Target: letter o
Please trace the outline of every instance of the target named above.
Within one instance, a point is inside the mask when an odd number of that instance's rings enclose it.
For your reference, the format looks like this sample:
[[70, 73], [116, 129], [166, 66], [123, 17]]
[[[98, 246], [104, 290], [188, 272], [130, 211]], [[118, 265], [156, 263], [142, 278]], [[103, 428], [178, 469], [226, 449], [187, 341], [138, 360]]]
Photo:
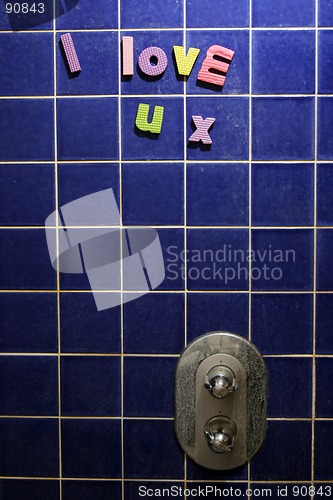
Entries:
[[[152, 76], [157, 76], [162, 74], [165, 70], [167, 66], [168, 62], [166, 54], [161, 48], [153, 46], [148, 47], [142, 51], [139, 57], [138, 63], [141, 71], [147, 75]], [[151, 64], [151, 60], [154, 56], [157, 60], [156, 65]]]

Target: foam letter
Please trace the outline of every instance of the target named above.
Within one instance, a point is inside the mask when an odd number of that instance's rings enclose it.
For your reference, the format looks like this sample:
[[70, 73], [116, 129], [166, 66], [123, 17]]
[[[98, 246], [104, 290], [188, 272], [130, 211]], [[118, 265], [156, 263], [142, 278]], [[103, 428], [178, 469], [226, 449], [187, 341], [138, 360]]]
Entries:
[[66, 33], [68, 34], [65, 34], [60, 37], [62, 44], [67, 60], [69, 68], [71, 73], [75, 73], [81, 71], [81, 67], [80, 64], [75, 48], [72, 38], [70, 33]]
[[187, 55], [185, 57], [185, 51], [183, 46], [173, 46], [177, 67], [179, 75], [189, 76], [191, 72], [195, 62], [200, 52], [200, 49], [194, 48], [189, 48]]
[[148, 124], [148, 117], [150, 105], [146, 104], [139, 104], [136, 117], [136, 127], [140, 130], [145, 132], [149, 132], [159, 134], [161, 130], [163, 119], [164, 111], [164, 107], [160, 106], [155, 106], [154, 109], [152, 121]]
[[[234, 55], [234, 51], [218, 45], [213, 45], [208, 49], [206, 57], [203, 62], [203, 63], [198, 75], [198, 80], [220, 86], [222, 87], [224, 85], [226, 77], [225, 75], [229, 68], [230, 63]], [[230, 62], [223, 62], [215, 58], [218, 57], [226, 60]], [[214, 69], [214, 72], [210, 71]], [[215, 73], [218, 72], [219, 74]]]
[[192, 116], [194, 123], [197, 128], [194, 133], [190, 136], [189, 141], [192, 142], [197, 142], [202, 141], [204, 145], [205, 144], [212, 144], [212, 140], [208, 132], [208, 131], [215, 121], [215, 118], [213, 118], [209, 117], [204, 120], [201, 116]]
[[122, 71], [124, 76], [133, 76], [134, 72], [134, 66], [133, 43], [133, 37], [129, 36], [124, 36], [122, 39]]
[[[141, 71], [147, 75], [152, 76], [157, 76], [162, 74], [165, 70], [167, 66], [168, 62], [167, 57], [165, 53], [161, 48], [152, 46], [147, 48], [142, 51], [139, 57], [138, 63]], [[151, 58], [156, 58], [157, 60], [156, 64], [151, 64]]]

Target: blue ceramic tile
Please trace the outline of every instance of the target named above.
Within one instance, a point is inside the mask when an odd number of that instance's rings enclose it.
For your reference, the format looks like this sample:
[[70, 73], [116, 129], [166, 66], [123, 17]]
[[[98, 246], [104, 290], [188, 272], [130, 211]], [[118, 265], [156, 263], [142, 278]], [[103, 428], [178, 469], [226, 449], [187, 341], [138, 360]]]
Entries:
[[192, 120], [192, 116], [200, 115], [204, 120], [208, 117], [215, 118], [215, 122], [211, 128], [209, 133], [212, 141], [212, 145], [205, 145], [201, 142], [187, 142], [187, 159], [192, 160], [234, 160], [247, 160], [249, 152], [248, 141], [248, 126], [249, 102], [248, 98], [242, 97], [227, 98], [227, 97], [216, 98], [212, 97], [192, 98], [187, 98], [187, 138], [189, 139], [191, 135], [196, 129]]
[[333, 418], [333, 401], [332, 394], [327, 385], [324, 381], [329, 381], [333, 379], [333, 358], [317, 358], [316, 361], [316, 417], [321, 418]]
[[331, 290], [333, 287], [333, 270], [332, 263], [333, 239], [333, 230], [329, 229], [324, 229], [320, 230], [317, 230], [317, 290]]
[[[94, 0], [93, 4], [90, 0], [81, 0], [73, 2], [74, 0], [65, 1], [65, 5], [68, 9], [61, 17], [59, 16], [57, 20], [57, 29], [62, 30], [87, 29], [110, 29], [118, 27], [118, 4], [116, 0]], [[64, 7], [64, 2], [60, 0], [61, 6], [58, 1], [58, 16], [62, 11], [62, 7]], [[75, 6], [70, 11], [69, 8], [74, 3]]]
[[[162, 158], [165, 160], [180, 160], [184, 158], [183, 131], [182, 133], [184, 118], [183, 116], [184, 110], [183, 98], [171, 97], [162, 97], [156, 98], [143, 97], [139, 98], [122, 98], [122, 154], [123, 160], [147, 160], [154, 159], [159, 160]], [[164, 114], [162, 126], [160, 134], [153, 134], [149, 132], [141, 132], [135, 125], [136, 117], [139, 104], [146, 104], [150, 105], [149, 116], [149, 122], [153, 115], [154, 106], [160, 106], [164, 107]]]
[[268, 417], [281, 418], [311, 418], [312, 414], [312, 359], [296, 358], [285, 358], [281, 357], [275, 358], [265, 358], [268, 370], [269, 384], [268, 413]]
[[[122, 32], [122, 36], [132, 36], [134, 39], [134, 74], [132, 77], [126, 76], [122, 77], [122, 83], [121, 88], [123, 94], [183, 94], [183, 77], [179, 77], [174, 58], [173, 49], [174, 45], [183, 46], [183, 31], [138, 31], [136, 32]], [[165, 52], [168, 60], [168, 64], [165, 72], [158, 76], [154, 77], [144, 74], [140, 69], [138, 65], [139, 54], [145, 49], [152, 46], [159, 47]]]
[[[293, 421], [270, 421], [269, 424], [265, 441], [261, 450], [254, 458], [251, 463], [251, 479], [256, 480], [267, 480], [267, 478], [277, 481], [281, 480], [297, 482], [311, 479], [311, 422]], [[285, 452], [285, 446], [281, 446], [281, 443], [288, 443], [288, 453]]]
[[110, 160], [118, 158], [118, 105], [117, 98], [78, 98], [74, 99], [58, 99], [57, 104], [58, 126], [58, 159], [63, 160]]
[[140, 2], [133, 0], [122, 0], [121, 5], [121, 28], [137, 28], [141, 29], [150, 28], [183, 28], [183, 1], [173, 0], [165, 0], [162, 2], [155, 2], [153, 3], [148, 0], [144, 0]]
[[319, 0], [318, 6], [319, 8], [319, 15], [318, 20], [319, 26], [332, 26], [333, 24], [333, 11], [332, 6], [333, 8], [332, 0]]
[[55, 209], [55, 172], [54, 165], [0, 165], [0, 224], [10, 226], [17, 225], [21, 226], [26, 225], [44, 225], [46, 217]]
[[0, 490], [2, 494], [2, 500], [26, 500], [29, 498], [39, 499], [46, 498], [49, 500], [59, 500], [59, 481], [53, 480], [20, 480], [4, 479], [0, 481]]
[[150, 293], [140, 298], [124, 304], [124, 349], [126, 353], [167, 354], [179, 354], [182, 350], [184, 346], [184, 295], [181, 293]]
[[333, 449], [331, 445], [333, 438], [333, 421], [316, 421], [315, 424], [315, 456], [314, 465], [315, 479], [320, 480], [331, 480], [332, 476], [332, 471]]
[[252, 100], [253, 146], [253, 160], [293, 160], [298, 159], [309, 160], [314, 158], [314, 102], [313, 98], [307, 97], [302, 98], [276, 97], [258, 98]]
[[52, 33], [12, 33], [8, 34], [0, 34], [0, 61], [1, 67], [6, 68], [0, 81], [0, 95], [9, 96], [17, 96], [34, 95], [38, 96], [53, 95], [54, 91], [53, 85], [54, 81], [53, 72], [53, 38]]
[[123, 164], [122, 171], [123, 207], [123, 223], [126, 225], [144, 225], [148, 224], [155, 225], [183, 225], [184, 195], [184, 166], [180, 163], [167, 163], [136, 164]]
[[1, 123], [5, 125], [0, 128], [0, 161], [45, 161], [54, 159], [54, 103], [53, 99], [30, 99], [26, 100], [20, 99], [9, 100], [5, 99], [0, 101], [0, 113]]
[[186, 258], [184, 252], [184, 229], [158, 229], [158, 235], [160, 240], [163, 256], [165, 267], [165, 279], [157, 289], [158, 290], [183, 290], [185, 277], [184, 270], [184, 261]]
[[72, 36], [76, 51], [81, 64], [82, 70], [79, 74], [71, 75], [63, 49], [59, 34], [57, 38], [57, 91], [58, 95], [118, 94], [118, 37], [116, 32], [106, 32], [102, 33], [94, 32], [87, 32], [85, 33], [73, 33]]
[[318, 100], [318, 159], [323, 160], [333, 160], [333, 141], [332, 134], [328, 132], [332, 129], [333, 125], [333, 97], [319, 97]]
[[314, 173], [312, 164], [252, 164], [252, 225], [275, 226], [304, 226], [313, 224], [313, 200], [314, 194], [313, 183]]
[[62, 414], [66, 416], [120, 416], [120, 358], [116, 357], [87, 357], [82, 356], [68, 357], [61, 358], [61, 382]]
[[287, 0], [281, 0], [277, 2], [273, 0], [253, 0], [252, 8], [253, 10], [252, 18], [253, 26], [263, 27], [268, 26], [315, 26], [315, 0], [298, 0], [296, 4]]
[[333, 164], [318, 164], [317, 167], [317, 224], [321, 226], [333, 226], [333, 194], [331, 188], [330, 188], [333, 181]]
[[120, 353], [121, 349], [121, 314], [120, 307], [115, 307], [100, 311], [97, 310], [92, 294], [88, 293], [62, 293], [60, 299], [61, 329], [61, 350], [65, 353]]
[[253, 53], [252, 57], [253, 65], [253, 93], [258, 94], [302, 94], [315, 92], [315, 31], [304, 31], [280, 30], [278, 31], [254, 31], [253, 36]]
[[58, 352], [58, 346], [57, 305], [57, 297], [56, 293], [0, 293], [0, 329], [2, 333], [0, 337], [0, 352]]
[[[176, 367], [178, 358], [153, 356], [155, 357], [126, 357], [124, 361], [124, 415], [130, 417], [168, 417], [170, 418], [174, 416], [174, 396], [173, 391], [169, 389], [173, 387]], [[144, 397], [139, 396], [140, 387], [144, 392]], [[141, 386], [144, 380], [144, 387]]]
[[199, 226], [206, 225], [239, 226], [248, 224], [248, 208], [249, 168], [248, 164], [225, 164], [211, 163], [193, 164], [187, 163], [187, 224], [193, 226], [197, 225]]
[[[241, 94], [249, 92], [249, 32], [246, 30], [240, 30], [217, 31], [211, 30], [207, 31], [203, 30], [187, 31], [187, 47], [195, 47], [200, 49], [200, 53], [197, 59], [187, 82], [186, 88], [187, 94], [214, 94], [218, 93], [229, 94]], [[208, 48], [214, 45], [219, 45], [227, 48], [233, 50], [235, 54], [229, 67], [223, 88], [218, 86], [205, 83], [197, 80], [198, 73], [206, 56]]]
[[187, 27], [193, 28], [230, 27], [243, 27], [249, 25], [249, 0], [241, 0], [238, 2], [234, 2], [231, 0], [224, 0], [221, 4], [217, 4], [213, 0], [209, 0], [205, 2], [198, 0], [186, 0], [186, 17]]
[[[140, 420], [126, 420], [124, 423], [124, 442], [125, 464], [125, 478], [178, 479], [182, 479], [184, 474], [183, 453], [178, 445], [174, 431], [174, 421], [152, 420], [148, 421]], [[158, 458], [156, 454], [158, 449]]]
[[243, 483], [232, 482], [232, 483], [223, 482], [222, 484], [214, 482], [213, 483], [201, 482], [203, 483], [198, 482], [194, 483], [186, 483], [186, 487], [188, 488], [190, 494], [186, 496], [186, 499], [191, 500], [195, 500], [199, 495], [208, 498], [213, 499], [226, 497], [232, 495], [238, 497], [246, 497], [247, 485]]
[[2, 356], [0, 359], [0, 370], [2, 383], [0, 389], [0, 413], [3, 415], [25, 415], [54, 416], [58, 415], [58, 362], [57, 357], [29, 356]]
[[248, 295], [235, 293], [231, 294], [225, 293], [189, 293], [187, 300], [187, 341], [189, 342], [195, 339], [195, 338], [208, 332], [217, 331], [229, 331], [247, 337], [248, 333]]
[[248, 262], [246, 258], [248, 250], [248, 231], [245, 229], [189, 229], [187, 232], [187, 281], [189, 290], [246, 290], [248, 287]]
[[88, 481], [78, 480], [74, 481], [64, 480], [62, 488], [62, 496], [63, 500], [103, 500], [107, 498], [114, 500], [121, 500], [122, 496], [122, 486], [120, 481]]
[[56, 273], [52, 268], [45, 237], [45, 231], [42, 229], [27, 229], [23, 230], [15, 229], [1, 229], [0, 234], [0, 285], [2, 289], [10, 289], [45, 290], [56, 289]]
[[235, 469], [229, 470], [220, 471], [207, 469], [198, 465], [193, 461], [191, 459], [187, 459], [187, 479], [192, 480], [202, 480], [206, 481], [213, 480], [246, 480], [248, 476], [248, 468], [247, 464], [244, 465]]
[[333, 48], [333, 31], [319, 31], [318, 36], [319, 36], [318, 73], [318, 92], [324, 94], [333, 93], [333, 58], [332, 54]]
[[59, 425], [57, 419], [15, 419], [5, 418], [0, 420], [0, 438], [2, 451], [0, 461], [0, 476], [38, 477], [46, 477], [50, 478], [59, 476], [59, 444], [58, 429]]
[[333, 354], [333, 338], [332, 334], [333, 328], [333, 295], [329, 294], [317, 294], [316, 311], [316, 350], [318, 354]]
[[152, 481], [125, 481], [125, 498], [131, 499], [135, 500], [140, 498], [140, 492], [142, 497], [148, 497], [152, 495], [157, 495], [161, 496], [160, 489], [161, 492], [165, 489], [172, 491], [174, 491], [174, 496], [180, 494], [179, 498], [183, 500], [183, 496], [181, 496], [182, 489], [184, 488], [184, 482], [176, 482], [174, 481], [170, 482], [162, 481], [164, 482]]
[[116, 163], [102, 164], [96, 163], [89, 164], [85, 163], [79, 164], [58, 164], [59, 205], [60, 207], [72, 201], [82, 197], [108, 189], [112, 189], [116, 199], [118, 207], [120, 206], [119, 201], [119, 165]]
[[[313, 299], [312, 294], [252, 294], [252, 339], [262, 354], [308, 354], [312, 353], [313, 320]], [[279, 320], [275, 321], [278, 316]]]
[[62, 421], [62, 450], [63, 468], [62, 470], [64, 478], [121, 478], [121, 429], [119, 420], [83, 419], [67, 419]]
[[313, 230], [276, 230], [253, 230], [252, 235], [252, 271], [251, 273], [253, 290], [291, 291], [295, 290], [311, 290], [313, 286]]

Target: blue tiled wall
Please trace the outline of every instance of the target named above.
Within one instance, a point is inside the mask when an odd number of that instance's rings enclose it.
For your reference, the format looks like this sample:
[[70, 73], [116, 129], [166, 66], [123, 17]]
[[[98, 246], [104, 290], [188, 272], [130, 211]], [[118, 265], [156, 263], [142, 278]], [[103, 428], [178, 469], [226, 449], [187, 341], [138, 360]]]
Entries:
[[[134, 500], [139, 498], [139, 485], [153, 488], [216, 485], [221, 488], [256, 489], [272, 488], [272, 498], [277, 498], [278, 487], [333, 487], [333, 190], [333, 4], [331, 0], [220, 0], [155, 0], [80, 0], [73, 9], [46, 24], [13, 33], [2, 3], [0, 9], [0, 375], [0, 498], [4, 500]], [[269, 423], [265, 445], [249, 465], [230, 472], [208, 471], [184, 457], [173, 432], [173, 387], [176, 362], [184, 346], [204, 332], [225, 329], [253, 340], [265, 357], [270, 377]], [[155, 226], [165, 255], [166, 277], [156, 290], [124, 305], [97, 312], [86, 275], [58, 274], [51, 267], [43, 226], [50, 213], [70, 201], [112, 187], [125, 226]], [[236, 51], [222, 90], [199, 82], [196, 77], [209, 47], [215, 43]], [[134, 126], [138, 103], [165, 106], [164, 122], [159, 137], [141, 132]], [[169, 63], [164, 75], [149, 79], [136, 67], [140, 51], [153, 44], [164, 49]], [[186, 80], [178, 76], [172, 53], [173, 44], [202, 49], [192, 72]], [[83, 71], [73, 79], [68, 73], [58, 39], [71, 31]], [[193, 130], [192, 115], [215, 117], [211, 146], [187, 142]], [[135, 73], [132, 78], [121, 78], [120, 43], [123, 35], [134, 36]], [[226, 262], [215, 257], [229, 250], [256, 256], [256, 260], [226, 258]], [[217, 260], [195, 261], [194, 254], [206, 252]], [[274, 262], [275, 274], [263, 275], [264, 265], [271, 270]], [[213, 272], [213, 263], [222, 267], [222, 274]], [[285, 256], [271, 260], [275, 250]], [[54, 1], [60, 15], [64, 4]]]

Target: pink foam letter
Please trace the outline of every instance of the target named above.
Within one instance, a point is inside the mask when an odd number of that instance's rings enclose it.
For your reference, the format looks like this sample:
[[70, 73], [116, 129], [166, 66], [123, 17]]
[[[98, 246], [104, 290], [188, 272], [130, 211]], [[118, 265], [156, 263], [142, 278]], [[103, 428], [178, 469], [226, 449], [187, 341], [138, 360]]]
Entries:
[[[234, 51], [218, 45], [213, 45], [208, 49], [206, 57], [203, 62], [200, 70], [198, 76], [198, 80], [220, 86], [222, 87], [225, 82], [226, 76], [225, 76], [229, 68], [230, 63], [234, 55]], [[224, 59], [229, 62], [224, 62], [216, 59], [216, 57]], [[214, 73], [210, 71], [214, 69]]]
[[134, 73], [134, 66], [133, 43], [133, 37], [131, 36], [124, 36], [122, 39], [122, 72], [124, 76], [132, 76]]

